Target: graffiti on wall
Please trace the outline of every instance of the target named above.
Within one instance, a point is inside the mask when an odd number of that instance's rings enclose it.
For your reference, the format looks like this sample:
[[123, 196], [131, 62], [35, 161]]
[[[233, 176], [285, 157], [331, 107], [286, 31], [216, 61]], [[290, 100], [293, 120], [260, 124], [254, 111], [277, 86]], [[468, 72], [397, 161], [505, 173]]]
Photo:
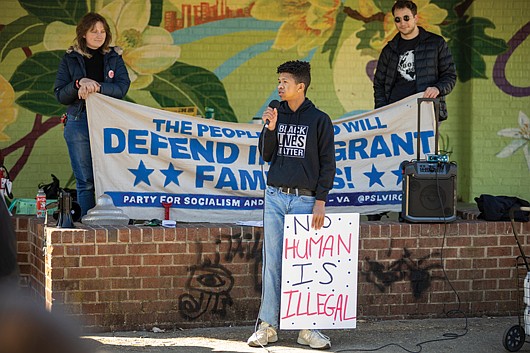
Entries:
[[196, 319], [209, 311], [213, 314], [221, 317], [225, 317], [227, 312], [227, 307], [233, 305], [233, 301], [230, 295], [230, 292], [234, 285], [234, 278], [229, 270], [218, 262], [219, 258], [217, 256], [213, 263], [210, 259], [206, 259], [199, 265], [191, 266], [189, 270], [189, 276], [185, 286], [187, 293], [182, 294], [179, 298], [179, 310], [182, 316], [188, 320], [192, 320]]
[[386, 288], [397, 282], [406, 280], [410, 282], [411, 291], [415, 299], [419, 299], [426, 290], [430, 287], [433, 280], [438, 279], [443, 279], [443, 277], [433, 276], [431, 270], [443, 267], [438, 263], [428, 262], [435, 256], [440, 256], [438, 252], [431, 253], [417, 259], [413, 259], [411, 251], [403, 247], [403, 253], [400, 258], [392, 262], [387, 266], [366, 256], [365, 261], [368, 267], [368, 271], [361, 271], [366, 281], [373, 284], [380, 292], [384, 292]]
[[258, 272], [260, 268], [262, 256], [260, 244], [261, 232], [255, 232], [255, 237], [250, 232], [236, 235], [222, 235], [214, 242], [217, 249], [213, 260], [204, 255], [201, 244], [197, 242], [197, 264], [189, 267], [188, 272], [188, 277], [185, 287], [186, 292], [180, 295], [178, 301], [179, 311], [182, 317], [188, 320], [194, 320], [208, 313], [224, 318], [227, 313], [227, 308], [233, 305], [233, 300], [231, 296], [231, 291], [234, 285], [234, 278], [231, 271], [225, 265], [221, 264], [221, 247], [225, 243], [227, 248], [222, 257], [226, 263], [231, 263], [236, 258], [244, 259], [252, 262], [254, 285], [255, 289], [261, 291], [261, 284], [258, 280]]
[[[263, 256], [261, 244], [261, 232], [255, 231], [254, 236], [250, 233], [239, 234], [231, 236], [228, 235], [220, 236], [226, 238], [228, 244], [227, 249], [224, 255], [224, 260], [227, 262], [232, 262], [236, 257], [247, 260], [247, 261], [252, 263], [252, 275], [255, 292], [261, 292], [262, 287], [261, 280], [261, 268]], [[220, 238], [216, 242], [221, 243]]]
[[[234, 303], [231, 292], [236, 283], [229, 264], [239, 259], [250, 263], [252, 270], [251, 276], [253, 280], [255, 292], [259, 294], [261, 290], [261, 272], [262, 260], [261, 233], [256, 231], [253, 237], [252, 233], [244, 233], [231, 235], [227, 234], [220, 235], [214, 242], [216, 249], [213, 259], [204, 253], [202, 245], [197, 242], [196, 264], [189, 267], [184, 293], [179, 296], [178, 305], [181, 316], [187, 320], [195, 320], [208, 313], [225, 319], [229, 309]], [[438, 261], [432, 261], [441, 253], [433, 252], [415, 259], [410, 249], [404, 248], [401, 256], [387, 265], [383, 262], [379, 262], [366, 257], [365, 262], [367, 269], [360, 272], [367, 282], [373, 284], [381, 293], [395, 283], [408, 280], [413, 297], [418, 300], [428, 291], [433, 281], [443, 279], [444, 277], [433, 275], [432, 270], [443, 268]]]

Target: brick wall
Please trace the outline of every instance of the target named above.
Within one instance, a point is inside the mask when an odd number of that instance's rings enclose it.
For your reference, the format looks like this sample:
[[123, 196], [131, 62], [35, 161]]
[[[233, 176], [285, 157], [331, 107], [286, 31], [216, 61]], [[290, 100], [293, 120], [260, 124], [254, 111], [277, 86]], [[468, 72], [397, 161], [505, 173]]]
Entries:
[[[149, 329], [154, 326], [169, 328], [252, 324], [256, 318], [260, 301], [261, 241], [263, 229], [222, 224], [181, 224], [175, 229], [140, 227], [86, 227], [70, 230], [47, 227], [34, 218], [16, 217], [19, 246], [19, 259], [22, 273], [28, 278], [28, 287], [36, 294], [44, 297], [49, 310], [63, 310], [82, 322], [86, 330], [96, 331]], [[452, 288], [456, 290], [461, 301], [460, 308], [469, 316], [491, 315], [496, 316], [518, 314], [521, 295], [517, 290], [515, 261], [519, 253], [509, 222], [487, 222], [475, 220], [466, 220], [447, 224], [406, 224], [394, 222], [362, 222], [360, 231], [358, 318], [396, 319], [434, 317], [444, 317], [446, 312], [458, 308], [458, 300]], [[519, 239], [524, 249], [530, 239], [530, 223], [516, 223]], [[440, 258], [450, 283], [446, 281]], [[46, 237], [46, 252], [41, 251]]]
[[14, 228], [16, 233], [17, 243], [17, 259], [19, 266], [21, 278], [21, 286], [25, 289], [25, 293], [38, 302], [44, 303], [46, 292], [46, 279], [44, 257], [44, 237], [42, 236], [44, 227], [42, 223], [36, 222], [35, 217], [25, 216], [16, 216], [14, 219]]

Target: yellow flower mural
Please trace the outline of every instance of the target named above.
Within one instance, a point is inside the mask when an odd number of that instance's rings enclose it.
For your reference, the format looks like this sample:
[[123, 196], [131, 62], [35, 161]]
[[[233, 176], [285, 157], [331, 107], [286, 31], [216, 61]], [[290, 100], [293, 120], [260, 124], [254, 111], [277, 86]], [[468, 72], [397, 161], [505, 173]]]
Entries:
[[7, 141], [11, 138], [3, 132], [6, 127], [16, 121], [17, 109], [14, 105], [15, 97], [15, 93], [12, 87], [8, 81], [0, 74], [0, 111], [2, 112], [0, 115], [0, 141]]
[[373, 0], [359, 0], [359, 5], [358, 3], [359, 8], [358, 11], [363, 17], [368, 18], [379, 12], [380, 12], [380, 10], [375, 4]]
[[[180, 47], [173, 44], [173, 39], [168, 31], [161, 27], [148, 26], [151, 4], [149, 0], [115, 0], [96, 11], [105, 17], [110, 26], [113, 37], [113, 45], [121, 46], [124, 50], [123, 58], [126, 64], [132, 82], [131, 89], [140, 89], [149, 85], [153, 79], [152, 75], [165, 70], [175, 63], [180, 56]], [[72, 40], [75, 36], [75, 26], [70, 26], [58, 21], [47, 25], [43, 42], [48, 50], [65, 49], [72, 44]]]
[[[426, 30], [441, 35], [441, 30], [439, 26], [445, 19], [448, 14], [446, 10], [438, 7], [437, 5], [430, 3], [430, 0], [416, 0], [418, 20], [417, 25], [422, 27]], [[383, 38], [374, 38], [371, 43], [371, 46], [375, 49], [380, 52], [383, 48], [398, 32], [394, 23], [394, 17], [390, 11], [385, 15], [384, 22], [384, 28], [385, 34]], [[375, 7], [373, 0], [360, 0], [360, 8], [366, 13], [360, 12], [364, 15], [372, 15]]]
[[273, 45], [273, 49], [286, 50], [296, 48], [301, 56], [310, 50], [325, 43], [331, 35], [335, 27], [337, 11], [339, 10], [340, 0], [257, 0], [251, 11], [251, 15], [255, 18], [260, 20], [283, 21]]

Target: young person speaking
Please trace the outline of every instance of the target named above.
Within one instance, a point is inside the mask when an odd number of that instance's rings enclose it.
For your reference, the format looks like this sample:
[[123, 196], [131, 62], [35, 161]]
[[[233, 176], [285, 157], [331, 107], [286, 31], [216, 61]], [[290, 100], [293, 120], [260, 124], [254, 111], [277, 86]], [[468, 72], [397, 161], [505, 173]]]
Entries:
[[[279, 325], [284, 218], [286, 214], [312, 214], [312, 228], [318, 230], [323, 226], [325, 214], [325, 205], [329, 191], [332, 189], [335, 173], [334, 132], [332, 122], [328, 115], [317, 108], [306, 96], [311, 79], [309, 62], [301, 61], [290, 61], [278, 66], [278, 93], [282, 101], [278, 108], [267, 107], [262, 117], [266, 126], [260, 137], [259, 148], [263, 160], [270, 163], [265, 194], [262, 287], [262, 300], [259, 315], [260, 325], [247, 342], [251, 346], [259, 347], [278, 341], [277, 333]], [[327, 349], [331, 347], [330, 339], [319, 331], [305, 329], [300, 331], [297, 342], [315, 349]]]

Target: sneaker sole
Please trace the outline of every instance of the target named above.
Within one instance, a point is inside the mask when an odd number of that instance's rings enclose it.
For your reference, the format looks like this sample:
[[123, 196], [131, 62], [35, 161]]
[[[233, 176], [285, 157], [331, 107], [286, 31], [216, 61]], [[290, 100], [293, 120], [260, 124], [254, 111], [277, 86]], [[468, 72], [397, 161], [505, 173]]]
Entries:
[[327, 344], [321, 347], [314, 346], [310, 345], [307, 341], [299, 337], [297, 340], [297, 343], [303, 345], [311, 347], [309, 348], [318, 349], [322, 349], [322, 350], [326, 349], [330, 349], [331, 347], [331, 345], [329, 344]]

